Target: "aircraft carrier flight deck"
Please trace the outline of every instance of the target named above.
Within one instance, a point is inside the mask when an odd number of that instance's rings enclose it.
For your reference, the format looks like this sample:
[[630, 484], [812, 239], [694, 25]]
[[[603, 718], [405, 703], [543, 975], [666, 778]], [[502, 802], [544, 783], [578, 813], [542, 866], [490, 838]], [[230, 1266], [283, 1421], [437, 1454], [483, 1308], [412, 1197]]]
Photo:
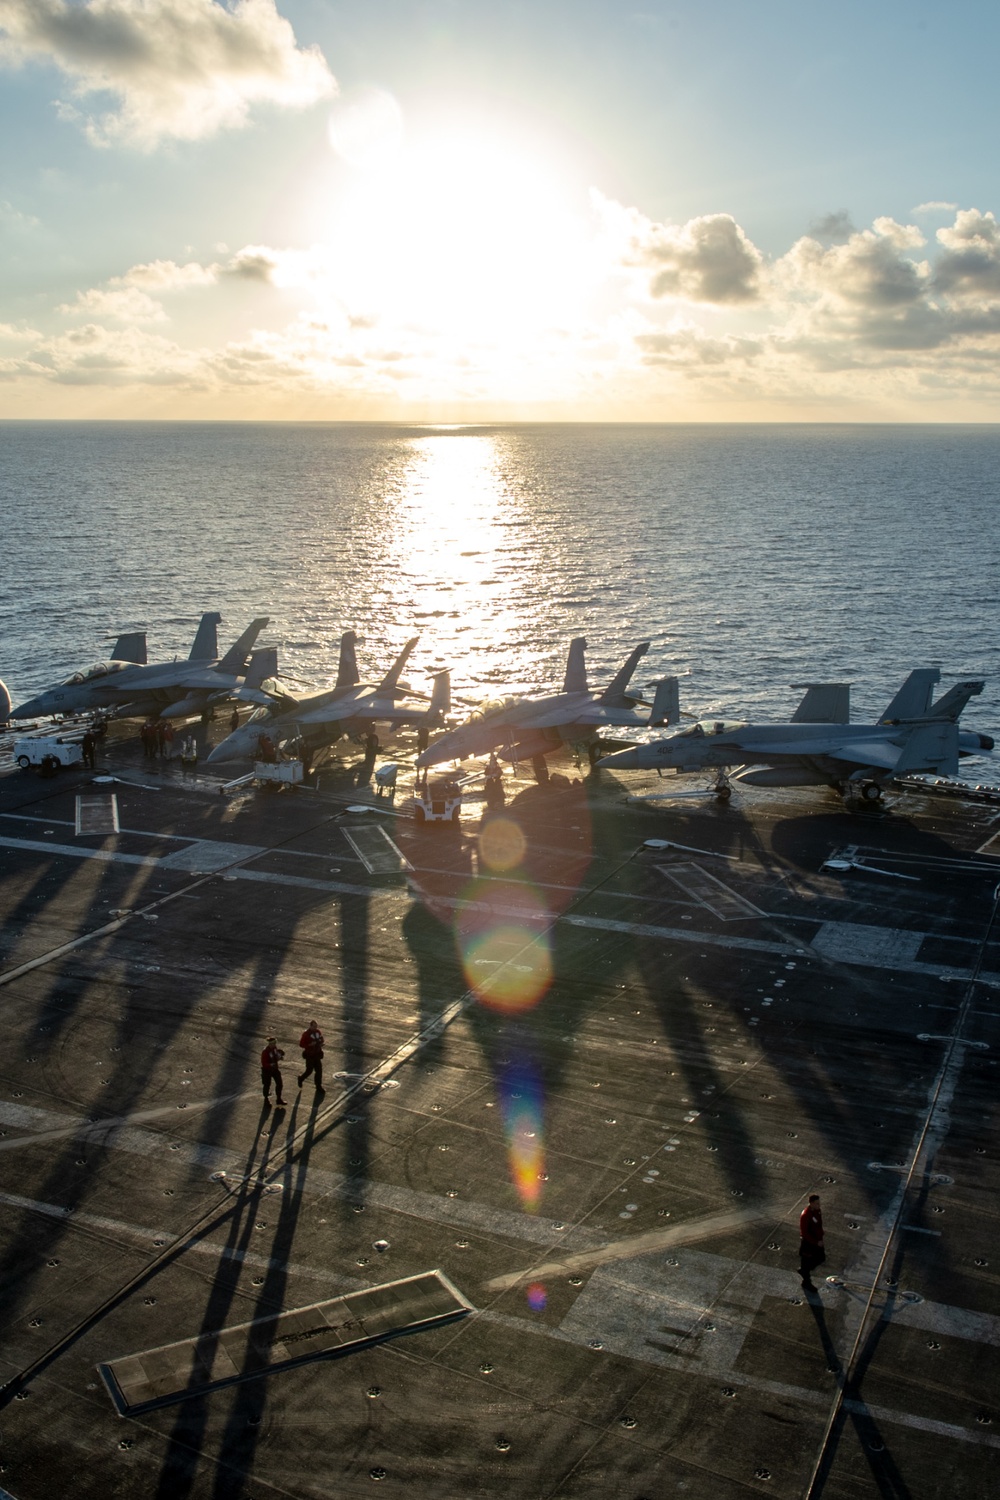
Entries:
[[[554, 760], [548, 785], [511, 773], [503, 815], [483, 822], [482, 790], [466, 789], [460, 829], [414, 823], [405, 775], [393, 800], [377, 798], [348, 759], [330, 759], [301, 790], [221, 789], [226, 770], [151, 762], [115, 730], [91, 770], [0, 772], [2, 1062], [0, 1066], [0, 1493], [22, 1500], [307, 1500], [375, 1495], [591, 1500], [986, 1499], [996, 1494], [1000, 1439], [1000, 921], [1000, 803], [890, 792], [883, 808], [850, 807], [825, 790], [738, 789], [728, 804], [697, 794], [705, 778], [615, 774]], [[821, 1196], [826, 1255], [811, 1295], [799, 1284], [799, 1216], [811, 1193]], [[281, 1049], [286, 1109], [263, 1105], [259, 1055], [270, 1035]], [[325, 1037], [323, 1093], [302, 1073], [299, 1036], [314, 1019]]]

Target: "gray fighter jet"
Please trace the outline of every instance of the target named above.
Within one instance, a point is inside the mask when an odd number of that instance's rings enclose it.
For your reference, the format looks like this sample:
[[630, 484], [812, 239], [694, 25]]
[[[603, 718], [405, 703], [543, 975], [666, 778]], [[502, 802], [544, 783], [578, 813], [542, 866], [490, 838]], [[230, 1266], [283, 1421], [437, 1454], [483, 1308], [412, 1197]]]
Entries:
[[512, 763], [530, 761], [540, 782], [548, 778], [545, 757], [567, 745], [585, 747], [593, 762], [600, 746], [599, 728], [612, 726], [636, 729], [678, 722], [677, 678], [666, 678], [656, 684], [656, 696], [648, 718], [636, 711], [642, 699], [625, 691], [640, 660], [650, 647], [648, 641], [637, 646], [603, 693], [595, 694], [588, 686], [585, 661], [586, 639], [581, 637], [571, 641], [562, 693], [540, 698], [524, 697], [483, 704], [466, 722], [439, 738], [416, 758], [418, 768], [492, 753]]
[[415, 725], [422, 733], [441, 724], [450, 708], [450, 674], [446, 670], [434, 675], [432, 692], [427, 708], [397, 703], [400, 697], [420, 698], [398, 680], [419, 637], [409, 640], [378, 686], [361, 685], [356, 660], [356, 634], [350, 630], [342, 635], [337, 682], [333, 688], [297, 698], [275, 682], [265, 683], [262, 689], [243, 692], [242, 697], [262, 704], [244, 724], [221, 742], [209, 755], [208, 763], [254, 758], [261, 753], [261, 741], [269, 739], [275, 750], [287, 749], [307, 761], [344, 735], [356, 738], [372, 735], [377, 724]]
[[602, 769], [645, 769], [695, 771], [707, 768], [756, 767], [739, 773], [739, 782], [764, 786], [827, 785], [843, 792], [856, 785], [866, 800], [878, 801], [885, 781], [907, 774], [956, 775], [960, 757], [994, 749], [991, 736], [958, 729], [958, 719], [970, 698], [983, 692], [983, 680], [959, 682], [932, 704], [933, 685], [941, 679], [937, 668], [913, 671], [875, 725], [848, 723], [848, 684], [811, 684], [790, 723], [760, 724], [719, 720], [703, 720], [671, 737], [610, 755], [600, 762]]
[[127, 660], [116, 655], [46, 690], [12, 710], [14, 718], [37, 718], [46, 716], [99, 712], [124, 717], [184, 718], [208, 712], [244, 687], [253, 644], [269, 619], [257, 618], [223, 657], [218, 659], [217, 628], [222, 616], [212, 611], [202, 616], [188, 660], [147, 666], [145, 635], [140, 633], [118, 638], [116, 654], [128, 649], [132, 654]]

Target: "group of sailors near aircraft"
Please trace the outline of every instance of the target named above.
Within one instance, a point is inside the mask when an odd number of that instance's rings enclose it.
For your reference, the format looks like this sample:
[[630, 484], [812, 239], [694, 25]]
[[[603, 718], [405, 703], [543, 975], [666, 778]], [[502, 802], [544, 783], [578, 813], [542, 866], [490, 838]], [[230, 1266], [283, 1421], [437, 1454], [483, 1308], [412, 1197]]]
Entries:
[[[50, 688], [10, 712], [18, 719], [89, 713], [146, 719], [147, 724], [201, 716], [206, 721], [222, 703], [235, 703], [228, 735], [207, 756], [210, 764], [291, 754], [307, 763], [343, 735], [363, 742], [373, 762], [378, 728], [418, 730], [417, 770], [476, 757], [531, 764], [539, 782], [548, 779], [546, 757], [567, 747], [605, 769], [716, 770], [721, 791], [729, 784], [725, 772], [737, 767], [740, 782], [761, 787], [825, 785], [877, 801], [885, 782], [906, 775], [957, 776], [960, 759], [994, 749], [991, 736], [959, 728], [961, 712], [985, 687], [982, 679], [959, 681], [934, 702], [939, 668], [914, 669], [874, 724], [851, 723], [849, 683], [797, 684], [805, 693], [788, 722], [766, 723], [702, 719], [683, 728], [677, 677], [656, 679], [651, 702], [629, 686], [650, 642], [638, 644], [602, 692], [588, 686], [585, 637], [571, 640], [562, 691], [546, 695], [526, 695], [482, 704], [457, 726], [449, 723], [452, 704], [449, 671], [435, 672], [429, 697], [412, 689], [401, 677], [419, 637], [409, 639], [377, 686], [360, 682], [354, 631], [342, 634], [336, 684], [313, 694], [295, 695], [279, 680], [276, 647], [254, 648], [268, 620], [258, 617], [221, 658], [217, 641], [218, 613], [204, 614], [187, 661], [148, 665], [144, 632], [119, 636], [111, 659]], [[667, 737], [621, 747], [621, 736], [661, 728], [675, 730]], [[255, 705], [247, 721], [240, 723], [239, 704]], [[599, 731], [617, 731], [610, 746]]]

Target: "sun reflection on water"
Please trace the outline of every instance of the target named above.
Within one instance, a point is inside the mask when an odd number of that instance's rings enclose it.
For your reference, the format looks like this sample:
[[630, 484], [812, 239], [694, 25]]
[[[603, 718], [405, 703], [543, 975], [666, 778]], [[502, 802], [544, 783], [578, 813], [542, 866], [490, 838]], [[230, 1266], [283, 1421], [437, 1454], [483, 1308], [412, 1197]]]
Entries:
[[[415, 628], [430, 633], [441, 661], [457, 670], [458, 680], [474, 684], [482, 675], [476, 664], [488, 667], [520, 632], [524, 621], [509, 563], [510, 529], [523, 526], [521, 507], [505, 485], [496, 438], [487, 434], [441, 431], [409, 440], [409, 458], [395, 519], [395, 540], [402, 581], [409, 585]], [[513, 670], [508, 654], [505, 669]]]

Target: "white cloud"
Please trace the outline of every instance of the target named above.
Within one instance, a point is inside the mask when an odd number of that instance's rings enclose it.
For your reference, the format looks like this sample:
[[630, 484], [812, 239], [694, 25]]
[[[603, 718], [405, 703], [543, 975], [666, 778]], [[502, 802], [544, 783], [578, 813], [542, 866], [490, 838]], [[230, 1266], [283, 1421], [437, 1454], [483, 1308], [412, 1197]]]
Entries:
[[951, 295], [966, 298], [1000, 296], [1000, 228], [993, 214], [971, 209], [959, 212], [952, 226], [939, 229], [936, 238], [945, 250], [935, 268], [936, 285]]
[[198, 262], [177, 263], [171, 260], [161, 259], [132, 266], [121, 275], [110, 278], [105, 286], [79, 292], [75, 302], [58, 306], [57, 311], [64, 314], [84, 313], [89, 317], [111, 317], [117, 320], [141, 322], [162, 321], [167, 317], [162, 304], [149, 294], [163, 295], [214, 286], [226, 279], [257, 282], [281, 288], [305, 287], [327, 272], [325, 254], [320, 250], [277, 249], [259, 244], [243, 247], [225, 261], [204, 265]]
[[79, 293], [75, 303], [61, 305], [57, 311], [70, 314], [83, 313], [92, 317], [110, 317], [121, 322], [140, 323], [165, 321], [166, 315], [161, 304], [136, 287], [128, 286], [108, 289], [92, 289]]
[[42, 336], [38, 330], [25, 326], [19, 326], [7, 323], [0, 323], [0, 341], [19, 344], [26, 343], [30, 344], [39, 340]]
[[318, 247], [306, 250], [272, 247], [264, 245], [247, 245], [222, 262], [216, 263], [206, 269], [214, 279], [232, 279], [266, 283], [280, 288], [301, 287], [329, 274], [326, 254]]
[[914, 214], [952, 212], [958, 209], [958, 203], [940, 200], [931, 200], [920, 204], [910, 211]]
[[181, 266], [170, 260], [158, 260], [133, 266], [120, 278], [113, 278], [111, 284], [129, 286], [160, 292], [164, 292], [212, 284], [216, 279], [213, 269], [192, 261]]
[[799, 240], [780, 264], [793, 283], [801, 289], [854, 304], [872, 307], [897, 306], [918, 300], [929, 281], [929, 267], [914, 262], [905, 252], [924, 245], [923, 236], [912, 226], [902, 226], [888, 218], [880, 218], [868, 229], [852, 233], [844, 243], [825, 246], [809, 235]]
[[18, 209], [8, 201], [0, 201], [0, 232], [6, 235], [17, 234], [28, 234], [41, 228], [41, 223], [37, 218]]
[[729, 335], [715, 338], [693, 324], [682, 323], [663, 331], [637, 333], [634, 341], [641, 351], [647, 364], [662, 364], [677, 368], [717, 367], [736, 361], [754, 360], [761, 355], [765, 347], [763, 340]]
[[[51, 62], [71, 80], [75, 98], [104, 93], [117, 98], [117, 108], [82, 118], [87, 134], [95, 144], [123, 143], [147, 151], [166, 138], [196, 140], [246, 123], [251, 106], [258, 103], [301, 109], [336, 92], [336, 84], [318, 48], [298, 48], [291, 25], [278, 14], [273, 0], [126, 0], [0, 0], [0, 59], [14, 66], [30, 61]], [[70, 106], [68, 116], [80, 115]]]
[[625, 259], [630, 263], [647, 269], [651, 274], [649, 290], [653, 297], [726, 306], [751, 303], [760, 298], [763, 257], [731, 215], [722, 213], [696, 217], [677, 227], [652, 222], [633, 210], [626, 212], [632, 235]]

